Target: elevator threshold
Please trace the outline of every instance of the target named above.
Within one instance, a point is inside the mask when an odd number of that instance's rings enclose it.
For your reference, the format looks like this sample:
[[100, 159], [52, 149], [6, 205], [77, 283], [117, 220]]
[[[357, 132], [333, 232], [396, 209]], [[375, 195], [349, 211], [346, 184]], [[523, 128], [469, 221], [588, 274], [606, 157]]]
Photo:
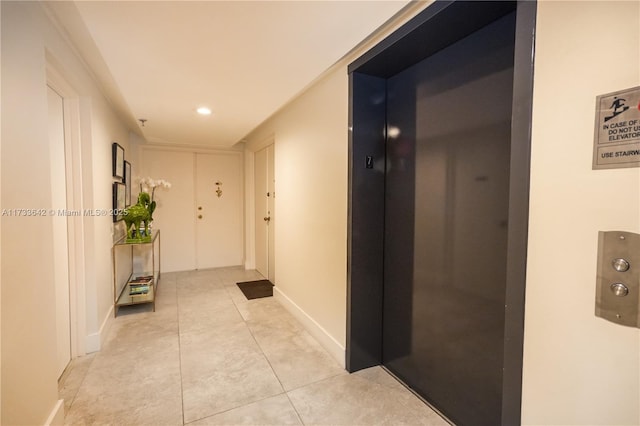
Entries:
[[456, 426], [451, 420], [436, 407], [431, 404], [431, 403], [409, 386], [385, 366], [384, 365], [380, 365], [381, 368], [390, 375], [396, 380], [410, 392], [419, 399], [426, 405], [439, 415], [441, 418], [451, 425]]

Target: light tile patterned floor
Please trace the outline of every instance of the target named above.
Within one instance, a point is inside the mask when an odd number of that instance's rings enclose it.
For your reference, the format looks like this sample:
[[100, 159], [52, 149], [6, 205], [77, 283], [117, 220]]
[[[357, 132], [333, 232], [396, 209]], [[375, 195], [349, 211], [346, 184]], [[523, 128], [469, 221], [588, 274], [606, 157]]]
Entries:
[[304, 329], [275, 299], [266, 298], [247, 301], [235, 282], [263, 279], [258, 273], [237, 268], [223, 268], [211, 270], [163, 274], [158, 290], [156, 312], [151, 312], [148, 305], [119, 310], [103, 351], [73, 360], [60, 381], [60, 397], [65, 399], [65, 423], [71, 425], [100, 424], [127, 425], [294, 425], [376, 425], [448, 425], [439, 416], [378, 366], [349, 375]]

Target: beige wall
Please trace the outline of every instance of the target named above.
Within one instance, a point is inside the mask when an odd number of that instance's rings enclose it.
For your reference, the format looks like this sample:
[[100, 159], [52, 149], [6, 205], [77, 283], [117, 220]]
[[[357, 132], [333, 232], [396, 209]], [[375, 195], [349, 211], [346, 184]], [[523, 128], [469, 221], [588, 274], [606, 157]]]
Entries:
[[[245, 179], [248, 185], [253, 181], [251, 154], [272, 141], [275, 147], [275, 254], [276, 288], [284, 297], [286, 304], [334, 356], [343, 364], [346, 341], [346, 275], [348, 167], [348, 64], [400, 26], [416, 13], [426, 7], [430, 1], [411, 4], [392, 22], [387, 23], [380, 31], [357, 47], [322, 76], [298, 97], [257, 128], [246, 138], [245, 147], [248, 153]], [[251, 240], [253, 212], [247, 209], [247, 232]], [[253, 200], [247, 200], [245, 206], [253, 206]], [[247, 258], [253, 262], [253, 256], [248, 253]], [[254, 194], [249, 187], [247, 194]]]
[[275, 252], [276, 286], [324, 329], [344, 348], [345, 340], [346, 306], [347, 146], [347, 103], [348, 79], [344, 68], [339, 68], [321, 81], [251, 136], [248, 141], [258, 143], [275, 135]]
[[[639, 3], [544, 2], [539, 5], [534, 110], [530, 228], [525, 335], [523, 420], [524, 424], [639, 424], [639, 330], [612, 325], [593, 316], [597, 230], [617, 229], [640, 232], [640, 177], [638, 169], [591, 171], [595, 95], [639, 85]], [[248, 151], [273, 135], [276, 146], [276, 206], [278, 227], [276, 233], [276, 284], [281, 291], [343, 350], [345, 343], [346, 296], [347, 140], [347, 59], [248, 137]], [[119, 122], [86, 71], [48, 21], [39, 4], [2, 2], [2, 131], [1, 208], [48, 208], [51, 202], [48, 178], [47, 149], [45, 48], [56, 58], [80, 95], [83, 147], [84, 208], [110, 208], [111, 199], [110, 145], [115, 139], [129, 151], [128, 132]], [[56, 406], [55, 354], [52, 265], [52, 226], [47, 218], [2, 218], [1, 246], [2, 424], [43, 424]], [[85, 218], [86, 267], [85, 284], [87, 338], [96, 342], [109, 316], [112, 295], [109, 247], [113, 238], [110, 218]], [[625, 196], [612, 198], [612, 188], [627, 188]]]
[[[524, 424], [638, 424], [639, 379], [639, 330], [616, 326], [594, 316], [597, 230], [625, 230], [640, 233], [640, 175], [638, 169], [591, 171], [595, 95], [639, 85], [639, 2], [540, 2], [537, 29], [529, 252], [527, 286], [524, 372], [523, 417]], [[273, 134], [276, 154], [276, 199], [277, 223], [276, 232], [276, 286], [343, 348], [345, 344], [346, 295], [347, 147], [347, 116], [348, 84], [345, 61], [307, 91], [248, 136], [247, 151], [254, 151]], [[612, 197], [615, 187], [626, 188], [625, 196]]]
[[[157, 206], [154, 216], [154, 227], [161, 229], [162, 272], [179, 271], [241, 265], [244, 261], [243, 204], [244, 200], [243, 163], [242, 152], [235, 150], [214, 150], [202, 148], [185, 148], [162, 145], [142, 145], [140, 166], [136, 176], [167, 180], [173, 185], [170, 189], [156, 192]], [[222, 196], [218, 199], [213, 182], [222, 181]], [[135, 188], [131, 191], [136, 195], [139, 188]], [[198, 214], [204, 216], [203, 220], [197, 219]], [[202, 211], [197, 210], [198, 206], [204, 206]]]
[[[111, 143], [116, 140], [127, 149], [129, 133], [116, 116], [87, 71], [49, 20], [41, 4], [33, 2], [2, 2], [2, 118], [1, 209], [48, 209], [53, 207], [51, 197], [47, 111], [47, 63], [57, 70], [77, 94], [79, 104], [82, 170], [81, 206], [86, 209], [111, 209]], [[1, 318], [2, 352], [2, 424], [39, 424], [60, 420], [57, 390], [53, 265], [53, 234], [51, 217], [17, 217], [3, 216], [1, 242], [3, 254], [1, 261], [2, 301]], [[78, 344], [82, 351], [99, 348], [112, 307], [111, 256], [110, 251], [113, 227], [110, 217], [80, 217], [84, 234], [82, 251], [85, 261], [82, 291], [81, 323], [83, 327]]]
[[[1, 333], [2, 327], [2, 275], [0, 272], [0, 423], [2, 418], [2, 382], [1, 377], [2, 355], [2, 337]], [[2, 182], [1, 171], [0, 174], [0, 209], [2, 206]], [[0, 35], [2, 30], [2, 9], [0, 6]], [[2, 261], [2, 249], [1, 238], [0, 241], [0, 266]], [[0, 50], [0, 71], [2, 68], [2, 62], [1, 47]], [[0, 235], [2, 235], [2, 223], [0, 220]], [[0, 164], [2, 159], [1, 153], [2, 151], [0, 142]], [[0, 113], [0, 128], [1, 130], [2, 117]], [[1, 87], [1, 83], [0, 86], [0, 97], [2, 92]], [[0, 141], [2, 138], [0, 133]]]
[[640, 85], [640, 2], [549, 2], [545, 1], [538, 4], [532, 146], [529, 243], [527, 277], [523, 398], [523, 423], [532, 425], [639, 424], [639, 329], [615, 325], [594, 316], [595, 284], [598, 231], [617, 230], [640, 232], [640, 168], [591, 171], [596, 95]]
[[[2, 424], [41, 424], [47, 419], [57, 400], [55, 369], [55, 334], [55, 324], [52, 249], [52, 222], [45, 217], [29, 219], [3, 216], [1, 242], [4, 251], [0, 269], [2, 276], [2, 380]], [[49, 176], [46, 89], [44, 53], [38, 38], [39, 32], [32, 33], [21, 24], [34, 18], [28, 15], [32, 8], [19, 8], [3, 2], [2, 7], [2, 166], [2, 208], [47, 208], [51, 203]], [[40, 117], [40, 127], [26, 121], [33, 117]], [[33, 152], [44, 152], [48, 154], [32, 156]], [[22, 126], [10, 125], [21, 121]], [[36, 50], [40, 55], [32, 55]], [[8, 108], [12, 104], [17, 107]]]

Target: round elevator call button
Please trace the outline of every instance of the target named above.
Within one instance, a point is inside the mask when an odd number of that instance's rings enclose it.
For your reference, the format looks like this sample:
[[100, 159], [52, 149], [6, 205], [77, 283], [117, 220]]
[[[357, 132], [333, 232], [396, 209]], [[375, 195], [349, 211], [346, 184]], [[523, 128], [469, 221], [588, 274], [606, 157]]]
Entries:
[[615, 270], [619, 272], [625, 272], [629, 270], [630, 266], [629, 262], [626, 260], [621, 258], [617, 258], [612, 261], [612, 265]]
[[615, 283], [611, 284], [610, 288], [614, 295], [619, 297], [623, 297], [628, 295], [629, 291], [628, 287], [622, 283]]

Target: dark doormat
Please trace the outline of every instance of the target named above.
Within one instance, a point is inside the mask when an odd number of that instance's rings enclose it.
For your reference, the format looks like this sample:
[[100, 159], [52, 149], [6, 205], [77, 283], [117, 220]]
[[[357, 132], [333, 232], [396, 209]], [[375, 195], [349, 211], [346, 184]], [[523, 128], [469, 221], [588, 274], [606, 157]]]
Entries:
[[273, 296], [273, 289], [274, 285], [268, 280], [257, 280], [259, 281], [238, 282], [237, 285], [243, 293], [248, 300], [260, 298]]

